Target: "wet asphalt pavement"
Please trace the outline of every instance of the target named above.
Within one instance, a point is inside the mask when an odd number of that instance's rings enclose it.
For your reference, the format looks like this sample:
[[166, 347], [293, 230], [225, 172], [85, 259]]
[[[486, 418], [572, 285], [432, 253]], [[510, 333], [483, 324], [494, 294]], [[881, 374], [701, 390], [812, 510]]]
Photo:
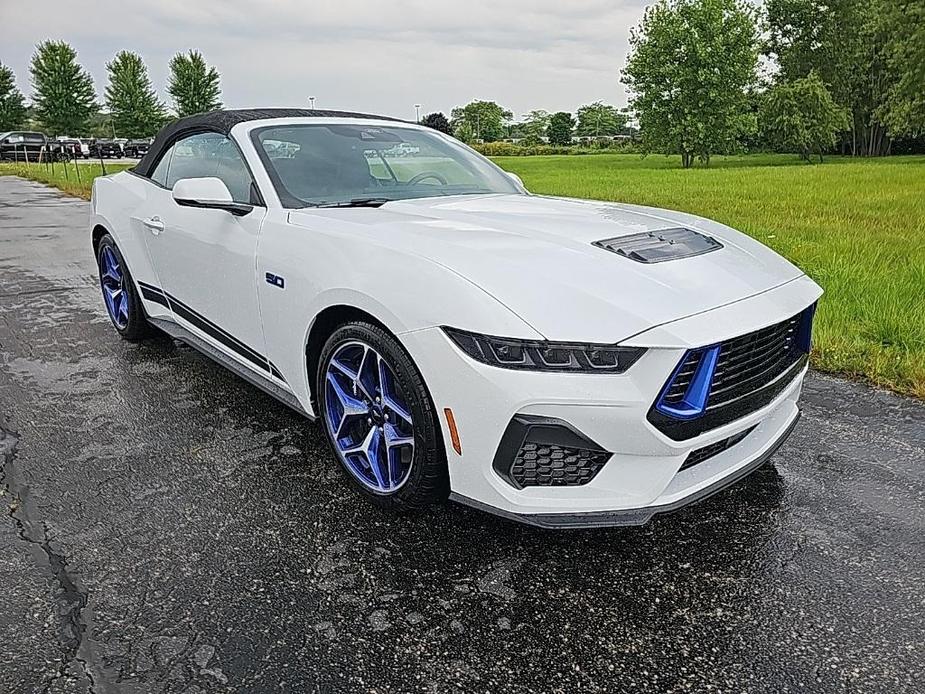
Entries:
[[452, 504], [412, 517], [393, 516], [370, 507], [348, 488], [327, 451], [320, 429], [188, 348], [162, 337], [138, 346], [118, 340], [99, 299], [87, 230], [88, 205], [19, 179], [0, 178], [0, 452], [3, 463], [0, 543], [0, 692], [704, 692], [922, 692], [925, 664], [925, 404], [813, 373], [806, 384], [804, 418], [771, 467], [701, 504], [635, 529], [557, 532], [527, 528]]

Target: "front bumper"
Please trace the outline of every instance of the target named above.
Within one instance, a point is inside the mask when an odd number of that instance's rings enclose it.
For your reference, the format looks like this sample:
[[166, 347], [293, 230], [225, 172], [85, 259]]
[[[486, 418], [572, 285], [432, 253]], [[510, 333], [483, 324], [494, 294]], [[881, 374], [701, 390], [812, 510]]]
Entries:
[[[651, 343], [645, 333], [632, 340], [633, 344], [648, 346], [648, 352], [624, 374], [572, 374], [506, 370], [477, 362], [461, 352], [438, 327], [400, 334], [400, 338], [424, 376], [438, 413], [452, 408], [460, 438], [461, 453], [446, 445], [452, 499], [518, 520], [546, 527], [642, 524], [654, 515], [694, 502], [737, 480], [767, 460], [788, 435], [799, 416], [798, 401], [806, 369], [805, 362], [790, 375], [771, 401], [739, 418], [684, 440], [674, 440], [647, 421], [647, 414], [663, 385], [688, 348], [727, 338], [790, 317], [817, 299], [821, 291], [808, 279], [773, 293], [711, 311], [707, 320], [674, 323], [671, 331], [659, 327]], [[517, 416], [559, 419], [612, 455], [591, 480], [575, 486], [528, 486], [518, 488], [492, 465], [509, 424]], [[690, 467], [684, 465], [691, 452], [744, 435], [736, 444]], [[445, 418], [440, 416], [445, 443], [452, 441]], [[705, 323], [711, 327], [707, 338], [697, 333]]]
[[524, 514], [495, 508], [453, 492], [449, 497], [454, 501], [519, 522], [548, 529], [576, 529], [642, 525], [658, 514], [671, 512], [705, 499], [729, 487], [764, 465], [787, 439], [797, 424], [800, 414], [798, 409], [786, 429], [770, 443], [764, 452], [696, 491], [671, 501], [667, 501], [640, 508], [593, 512]]

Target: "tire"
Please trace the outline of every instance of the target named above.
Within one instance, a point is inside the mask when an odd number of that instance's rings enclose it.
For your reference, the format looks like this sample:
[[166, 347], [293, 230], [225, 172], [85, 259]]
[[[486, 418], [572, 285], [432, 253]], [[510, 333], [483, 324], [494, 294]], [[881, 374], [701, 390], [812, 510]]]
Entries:
[[[422, 377], [412, 360], [393, 336], [378, 326], [364, 322], [351, 322], [336, 328], [321, 350], [316, 377], [316, 391], [322, 425], [333, 453], [352, 485], [372, 503], [382, 508], [400, 511], [418, 509], [444, 500], [449, 492], [449, 478], [441, 431], [436, 412]], [[348, 451], [371, 441], [384, 445], [384, 453], [378, 453], [378, 475], [369, 463], [369, 449], [356, 453]], [[368, 406], [368, 411], [338, 418], [337, 412], [346, 412], [344, 393], [350, 402]], [[387, 367], [381, 376], [373, 377], [376, 357]], [[334, 431], [341, 428], [339, 441]], [[358, 383], [356, 390], [352, 390], [352, 382]]]
[[[108, 233], [101, 238], [97, 251], [98, 271], [104, 303], [113, 326], [122, 338], [130, 342], [137, 342], [149, 336], [153, 331], [148, 321], [139, 294], [123, 257], [112, 237]], [[107, 274], [107, 268], [113, 257], [117, 263], [117, 275]], [[116, 292], [116, 296], [112, 302], [107, 298], [107, 293]], [[122, 306], [122, 293], [126, 298]]]

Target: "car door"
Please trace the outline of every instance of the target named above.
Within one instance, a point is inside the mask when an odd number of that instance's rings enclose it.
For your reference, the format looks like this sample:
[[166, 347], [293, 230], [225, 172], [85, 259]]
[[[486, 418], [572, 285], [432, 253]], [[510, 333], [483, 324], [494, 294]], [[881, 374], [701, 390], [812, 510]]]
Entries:
[[251, 204], [259, 201], [250, 173], [236, 145], [222, 134], [200, 133], [178, 140], [165, 154], [152, 175], [151, 194], [137, 213], [137, 221], [145, 230], [146, 243], [164, 295], [176, 321], [250, 367], [268, 376], [269, 372], [257, 299], [255, 266], [257, 241], [267, 211], [262, 204], [255, 204], [251, 212], [238, 217], [227, 211], [180, 206], [172, 198], [172, 187], [179, 179], [214, 176], [224, 181], [236, 202]]

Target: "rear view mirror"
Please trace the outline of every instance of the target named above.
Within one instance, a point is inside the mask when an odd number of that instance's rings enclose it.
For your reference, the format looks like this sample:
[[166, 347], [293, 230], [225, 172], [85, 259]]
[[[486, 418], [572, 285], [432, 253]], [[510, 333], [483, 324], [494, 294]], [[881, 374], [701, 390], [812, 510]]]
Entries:
[[252, 211], [253, 207], [247, 204], [235, 202], [225, 183], [221, 179], [214, 177], [180, 179], [173, 185], [172, 196], [177, 205], [192, 207], [225, 210], [236, 216], [243, 216]]

